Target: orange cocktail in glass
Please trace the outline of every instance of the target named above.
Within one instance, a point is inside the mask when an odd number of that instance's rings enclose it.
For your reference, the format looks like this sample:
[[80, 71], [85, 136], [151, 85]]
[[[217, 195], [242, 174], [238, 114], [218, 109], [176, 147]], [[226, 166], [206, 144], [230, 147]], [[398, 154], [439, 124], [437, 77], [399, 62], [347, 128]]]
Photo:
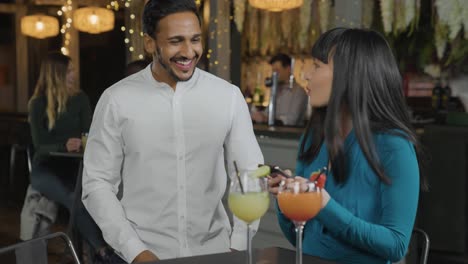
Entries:
[[302, 264], [302, 241], [303, 229], [306, 222], [316, 216], [321, 209], [322, 199], [322, 193], [320, 188], [313, 182], [311, 182], [306, 179], [299, 178], [297, 179], [288, 179], [280, 184], [279, 192], [277, 197], [279, 208], [284, 215], [294, 223], [296, 234], [296, 264]]
[[278, 200], [279, 206], [284, 215], [289, 219], [293, 221], [302, 222], [308, 221], [316, 215], [320, 211], [321, 207], [321, 203], [322, 197], [321, 192], [307, 192], [301, 193], [283, 192], [278, 195]]

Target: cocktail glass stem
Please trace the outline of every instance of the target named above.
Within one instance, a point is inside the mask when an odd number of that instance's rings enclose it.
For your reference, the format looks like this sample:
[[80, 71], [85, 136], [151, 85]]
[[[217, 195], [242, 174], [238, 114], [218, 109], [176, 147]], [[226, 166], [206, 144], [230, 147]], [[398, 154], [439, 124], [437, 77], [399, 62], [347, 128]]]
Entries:
[[247, 224], [247, 263], [249, 264], [253, 264], [252, 257], [252, 244], [251, 229], [251, 225], [249, 224]]
[[304, 224], [306, 223], [302, 222], [296, 222], [295, 220], [294, 225], [295, 223], [296, 239], [296, 264], [302, 264], [302, 240]]

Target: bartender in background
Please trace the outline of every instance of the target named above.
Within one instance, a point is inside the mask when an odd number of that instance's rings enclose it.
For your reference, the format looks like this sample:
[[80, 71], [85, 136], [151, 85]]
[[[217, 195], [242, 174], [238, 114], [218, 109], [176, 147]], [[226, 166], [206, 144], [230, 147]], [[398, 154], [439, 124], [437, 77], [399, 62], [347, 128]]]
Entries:
[[[276, 119], [275, 123], [290, 126], [304, 126], [304, 118], [306, 113], [308, 98], [303, 88], [296, 83], [292, 77], [290, 83], [291, 69], [291, 57], [285, 54], [280, 53], [271, 58], [270, 63], [272, 67], [272, 71], [278, 73], [278, 88], [276, 102]], [[253, 111], [251, 114], [252, 120], [258, 123], [265, 123], [268, 119], [268, 113]]]

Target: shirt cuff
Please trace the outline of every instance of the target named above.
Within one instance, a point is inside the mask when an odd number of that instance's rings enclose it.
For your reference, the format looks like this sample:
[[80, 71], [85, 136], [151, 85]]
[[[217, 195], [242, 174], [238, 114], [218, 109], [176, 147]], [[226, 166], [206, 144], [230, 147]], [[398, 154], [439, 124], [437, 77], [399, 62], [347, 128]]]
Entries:
[[233, 232], [231, 236], [231, 248], [237, 250], [241, 251], [242, 250], [246, 250], [247, 248], [247, 239], [246, 234], [242, 234], [238, 232]]
[[[235, 224], [234, 225], [233, 231], [231, 235], [231, 248], [239, 251], [248, 249], [247, 248], [247, 224], [234, 216], [233, 215]], [[256, 233], [260, 223], [260, 219], [253, 221], [250, 225], [251, 238], [252, 240]]]
[[127, 262], [130, 263], [142, 252], [146, 250], [149, 250], [146, 246], [142, 241], [138, 239], [133, 238], [129, 240], [122, 246], [121, 253]]
[[350, 212], [339, 204], [332, 198], [331, 198], [327, 204], [319, 213], [315, 218], [321, 222], [330, 232], [335, 234], [340, 233], [349, 226], [349, 224], [354, 216]]

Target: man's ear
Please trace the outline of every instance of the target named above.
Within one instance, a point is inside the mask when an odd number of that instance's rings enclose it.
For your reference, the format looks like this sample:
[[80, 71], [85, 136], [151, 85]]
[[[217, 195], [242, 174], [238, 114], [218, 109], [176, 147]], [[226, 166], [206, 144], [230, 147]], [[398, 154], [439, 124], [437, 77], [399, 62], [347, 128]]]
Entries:
[[156, 46], [155, 41], [152, 37], [145, 33], [144, 36], [144, 45], [146, 52], [150, 54], [154, 54], [156, 50]]

